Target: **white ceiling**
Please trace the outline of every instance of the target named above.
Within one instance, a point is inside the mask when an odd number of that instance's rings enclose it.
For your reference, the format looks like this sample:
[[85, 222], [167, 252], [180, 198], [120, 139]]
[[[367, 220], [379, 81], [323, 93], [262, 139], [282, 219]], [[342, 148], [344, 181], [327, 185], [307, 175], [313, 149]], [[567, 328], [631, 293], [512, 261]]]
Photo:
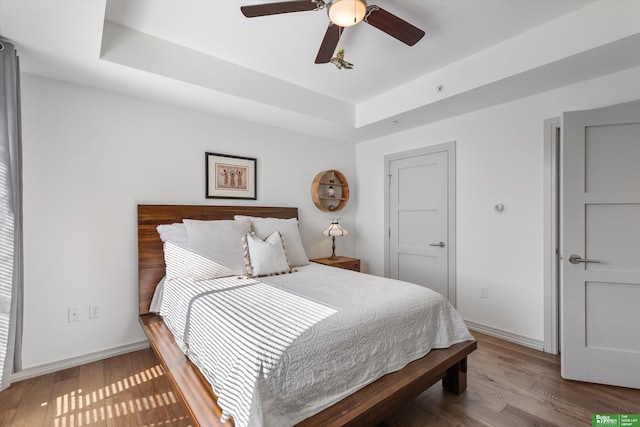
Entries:
[[[637, 65], [640, 60], [629, 58], [629, 47], [637, 49], [636, 39], [623, 43], [627, 34], [607, 35], [584, 46], [566, 49], [566, 58], [546, 57], [525, 37], [549, 26], [551, 35], [554, 22], [582, 14], [587, 17], [601, 12], [586, 13], [596, 5], [593, 0], [375, 0], [369, 1], [425, 30], [427, 36], [411, 48], [363, 22], [345, 30], [339, 45], [345, 49], [347, 60], [355, 65], [353, 70], [339, 70], [331, 64], [313, 64], [329, 21], [325, 11], [302, 12], [248, 19], [241, 14], [239, 6], [270, 2], [263, 0], [0, 0], [0, 35], [16, 43], [23, 71], [104, 89], [339, 140], [358, 141], [404, 129], [505, 100]], [[493, 74], [464, 89], [455, 78], [456, 66], [467, 64], [465, 73], [473, 76], [473, 59], [507, 48], [519, 41], [537, 61], [505, 74], [506, 67], [495, 61], [495, 69], [477, 70]], [[432, 84], [444, 84], [445, 92], [436, 100], [431, 92], [416, 100], [411, 88]], [[601, 60], [609, 54], [608, 65], [586, 74], [571, 68]], [[478, 90], [486, 101], [478, 101]]]
[[354, 70], [338, 70], [333, 64], [313, 64], [329, 21], [326, 11], [301, 12], [246, 19], [240, 12], [240, 5], [269, 3], [269, 0], [218, 0], [211, 1], [109, 1], [106, 18], [113, 22], [248, 68], [351, 103], [358, 103], [472, 54], [587, 4], [585, 0], [543, 1], [466, 0], [370, 0], [371, 4], [378, 5], [424, 30], [427, 34], [417, 45], [410, 47], [365, 23], [346, 29], [339, 44], [345, 51], [347, 60], [355, 64]]

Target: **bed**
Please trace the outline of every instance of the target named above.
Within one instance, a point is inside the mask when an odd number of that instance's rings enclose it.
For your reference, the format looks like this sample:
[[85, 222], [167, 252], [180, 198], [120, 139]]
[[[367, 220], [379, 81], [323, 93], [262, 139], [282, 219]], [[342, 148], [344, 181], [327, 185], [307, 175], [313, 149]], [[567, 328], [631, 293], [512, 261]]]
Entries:
[[[233, 219], [235, 215], [276, 218], [297, 218], [297, 208], [234, 206], [138, 205], [139, 290], [139, 308], [140, 320], [153, 348], [174, 386], [177, 393], [197, 425], [206, 426], [234, 425], [232, 418], [225, 423], [220, 422], [222, 411], [218, 404], [218, 397], [214, 394], [210, 384], [197, 366], [187, 358], [161, 316], [148, 312], [156, 286], [165, 274], [165, 267], [162, 242], [156, 230], [157, 225], [175, 223], [187, 218], [198, 220], [218, 220]], [[372, 425], [396, 411], [402, 404], [410, 400], [441, 379], [444, 388], [458, 395], [466, 390], [466, 356], [477, 347], [474, 339], [452, 345], [447, 348], [431, 350], [427, 355], [410, 363], [398, 371], [388, 374], [297, 424], [301, 426], [319, 426]]]

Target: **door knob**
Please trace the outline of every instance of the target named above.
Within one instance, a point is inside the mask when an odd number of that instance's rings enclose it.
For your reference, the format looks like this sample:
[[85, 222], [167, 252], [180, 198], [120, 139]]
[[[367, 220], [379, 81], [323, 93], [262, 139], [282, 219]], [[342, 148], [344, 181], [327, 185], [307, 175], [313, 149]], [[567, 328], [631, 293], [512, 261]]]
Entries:
[[586, 263], [600, 263], [600, 261], [596, 260], [583, 259], [578, 255], [574, 254], [569, 257], [569, 262], [573, 264]]
[[436, 247], [444, 248], [445, 247], [445, 243], [444, 242], [440, 242], [436, 244], [429, 244], [429, 246]]

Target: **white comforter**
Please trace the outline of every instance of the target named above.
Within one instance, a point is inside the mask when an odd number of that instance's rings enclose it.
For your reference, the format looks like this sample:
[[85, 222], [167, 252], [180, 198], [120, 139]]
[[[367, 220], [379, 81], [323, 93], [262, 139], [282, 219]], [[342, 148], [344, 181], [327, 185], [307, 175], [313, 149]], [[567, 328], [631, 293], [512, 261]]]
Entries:
[[291, 274], [263, 278], [259, 280], [235, 277], [197, 282], [182, 280], [165, 281], [160, 313], [182, 349], [201, 370], [217, 394], [224, 420], [233, 415], [237, 427], [291, 426], [311, 416], [388, 373], [396, 371], [435, 348], [445, 348], [459, 342], [473, 339], [455, 309], [441, 295], [421, 286], [312, 263]]

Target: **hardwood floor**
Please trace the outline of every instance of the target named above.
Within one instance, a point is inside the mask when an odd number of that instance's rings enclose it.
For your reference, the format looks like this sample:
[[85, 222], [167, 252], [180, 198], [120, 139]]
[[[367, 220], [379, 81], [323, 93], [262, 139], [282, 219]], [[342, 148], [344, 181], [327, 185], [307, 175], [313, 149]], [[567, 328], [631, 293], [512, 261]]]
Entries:
[[16, 383], [0, 394], [0, 426], [19, 426], [30, 427], [43, 426], [64, 427], [87, 426], [192, 426], [185, 410], [177, 399], [167, 378], [159, 366], [156, 358], [150, 348], [120, 356], [84, 365]]
[[[469, 356], [467, 392], [459, 397], [444, 391], [437, 383], [377, 427], [466, 426], [590, 426], [592, 414], [640, 414], [640, 390], [613, 387], [563, 380], [560, 376], [559, 358], [474, 332], [478, 342], [478, 349]], [[51, 426], [55, 427], [96, 426], [187, 426], [192, 425], [151, 350], [147, 349], [16, 383], [0, 394], [0, 426]]]
[[591, 426], [591, 414], [640, 414], [640, 390], [608, 386], [565, 380], [561, 378], [559, 357], [524, 347], [478, 333], [472, 332], [478, 341], [478, 349], [468, 358], [468, 390], [463, 395], [457, 396], [446, 393], [436, 384], [383, 423], [386, 427], [449, 426], [561, 426]]

